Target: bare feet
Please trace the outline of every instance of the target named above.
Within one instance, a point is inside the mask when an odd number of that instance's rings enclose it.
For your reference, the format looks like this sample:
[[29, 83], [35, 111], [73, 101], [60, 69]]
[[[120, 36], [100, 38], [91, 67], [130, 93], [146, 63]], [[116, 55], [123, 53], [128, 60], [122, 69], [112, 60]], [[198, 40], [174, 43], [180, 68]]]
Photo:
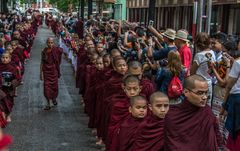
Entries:
[[9, 123], [12, 121], [11, 118], [10, 114], [9, 117], [8, 115], [6, 121]]
[[96, 141], [96, 145], [102, 145], [103, 143], [102, 138], [99, 138], [97, 142]]

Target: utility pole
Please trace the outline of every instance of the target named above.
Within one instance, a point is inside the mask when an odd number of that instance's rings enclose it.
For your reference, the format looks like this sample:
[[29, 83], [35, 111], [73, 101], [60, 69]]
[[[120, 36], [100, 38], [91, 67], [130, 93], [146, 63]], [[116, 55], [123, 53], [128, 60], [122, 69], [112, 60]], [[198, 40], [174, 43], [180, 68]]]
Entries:
[[93, 7], [92, 3], [93, 1], [92, 0], [88, 0], [88, 16], [89, 18], [91, 14], [92, 16], [92, 7]]
[[81, 0], [81, 17], [84, 21], [84, 12], [85, 6], [84, 7], [84, 3], [85, 5], [84, 0]]
[[150, 20], [154, 21], [155, 19], [155, 10], [156, 0], [149, 0], [149, 9], [148, 14], [149, 12], [148, 19], [148, 23]]
[[197, 29], [197, 20], [198, 8], [198, 4], [197, 0], [194, 1], [193, 12], [193, 17], [192, 32], [192, 36], [194, 40], [196, 35], [196, 29], [197, 31], [196, 27]]
[[198, 32], [208, 32], [206, 33], [210, 34], [211, 18], [212, 6], [212, 0], [199, 0], [198, 8], [199, 6], [198, 12], [198, 16], [199, 20], [196, 22], [198, 22], [197, 25]]

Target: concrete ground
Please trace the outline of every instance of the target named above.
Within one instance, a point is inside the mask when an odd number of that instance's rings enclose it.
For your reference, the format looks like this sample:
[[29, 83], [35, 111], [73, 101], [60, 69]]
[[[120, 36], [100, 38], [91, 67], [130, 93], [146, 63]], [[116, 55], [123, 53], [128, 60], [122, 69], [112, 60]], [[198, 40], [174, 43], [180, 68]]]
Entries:
[[83, 108], [80, 104], [81, 99], [75, 86], [75, 81], [71, 65], [64, 58], [61, 67], [62, 76], [59, 81], [59, 87], [58, 106], [48, 111], [43, 110], [46, 101], [43, 95], [43, 84], [39, 77], [40, 55], [42, 50], [46, 45], [46, 39], [50, 37], [54, 38], [53, 33], [43, 25], [39, 30], [32, 49], [31, 58], [27, 64], [24, 79], [24, 84], [18, 88], [18, 96], [15, 100], [15, 104], [12, 115], [12, 121], [5, 130], [5, 132], [13, 136], [14, 142], [13, 146], [9, 149], [12, 151], [92, 151], [99, 150], [95, 143], [95, 138], [91, 135], [91, 130], [87, 128], [88, 119], [83, 112]]

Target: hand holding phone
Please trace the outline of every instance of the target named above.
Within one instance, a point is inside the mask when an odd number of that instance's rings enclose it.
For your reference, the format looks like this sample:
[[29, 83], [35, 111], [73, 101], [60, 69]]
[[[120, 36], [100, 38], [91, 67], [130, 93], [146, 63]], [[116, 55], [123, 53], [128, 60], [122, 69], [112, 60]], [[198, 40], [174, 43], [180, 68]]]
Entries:
[[153, 20], [149, 20], [149, 26], [153, 26], [154, 25], [154, 21]]

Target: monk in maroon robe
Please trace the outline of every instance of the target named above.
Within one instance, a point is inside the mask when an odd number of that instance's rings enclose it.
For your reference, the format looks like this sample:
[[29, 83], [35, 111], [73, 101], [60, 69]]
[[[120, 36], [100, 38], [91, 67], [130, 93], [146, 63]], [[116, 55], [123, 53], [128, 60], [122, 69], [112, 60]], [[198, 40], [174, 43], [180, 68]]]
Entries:
[[156, 92], [151, 95], [149, 109], [151, 110], [151, 114], [139, 125], [134, 142], [133, 149], [135, 151], [163, 151], [164, 147], [164, 119], [169, 109], [169, 101], [168, 96], [161, 92]]
[[143, 96], [145, 96], [149, 101], [150, 96], [154, 91], [155, 93], [155, 89], [152, 82], [149, 80], [143, 77], [143, 68], [141, 63], [137, 61], [131, 61], [128, 65], [129, 71], [128, 69], [129, 74], [131, 74], [136, 76], [141, 80], [140, 85], [142, 86], [142, 90], [140, 94]]
[[112, 68], [104, 68], [104, 70], [102, 71], [97, 72], [97, 76], [96, 74], [97, 79], [96, 83], [98, 83], [96, 87], [96, 116], [97, 134], [99, 138], [102, 138], [104, 135], [103, 128], [102, 123], [103, 125], [105, 117], [104, 106], [104, 91], [106, 82], [108, 81], [110, 77], [109, 78], [111, 71], [112, 73]]
[[96, 97], [95, 89], [96, 83], [96, 68], [93, 64], [91, 67], [90, 64], [87, 68], [87, 72], [86, 76], [88, 80], [89, 81], [85, 81], [88, 83], [87, 86], [84, 96], [85, 107], [87, 112], [89, 116], [89, 120], [88, 127], [91, 128], [96, 128], [95, 125], [95, 120], [94, 122], [95, 117], [95, 113]]
[[219, 131], [217, 119], [212, 112], [210, 107], [206, 104], [208, 97], [207, 98], [208, 92], [208, 85], [206, 80], [202, 77], [198, 75], [193, 75], [185, 79], [184, 90], [184, 94], [186, 98], [182, 103], [175, 106], [170, 106], [169, 112], [166, 116], [165, 121], [165, 151], [219, 151], [219, 147], [222, 147], [222, 142], [221, 135]]
[[134, 151], [133, 148], [134, 147], [133, 145], [135, 140], [136, 134], [138, 127], [147, 115], [147, 101], [144, 97], [140, 96], [135, 96], [131, 98], [130, 103], [129, 111], [131, 114], [131, 116], [130, 116], [123, 121], [118, 131], [119, 131], [119, 133], [117, 137], [118, 142], [115, 147], [110, 151]]
[[12, 111], [12, 110], [14, 103], [14, 96], [15, 88], [20, 85], [20, 81], [21, 80], [17, 79], [17, 69], [12, 65], [11, 61], [11, 57], [10, 53], [6, 52], [4, 53], [3, 53], [1, 57], [0, 68], [0, 73], [2, 81], [2, 83], [1, 87], [2, 91], [6, 94], [6, 99], [4, 99], [4, 103], [2, 104], [3, 110], [7, 117], [9, 122], [11, 121], [11, 120], [10, 116], [9, 116]]
[[80, 19], [76, 22], [75, 29], [77, 32], [79, 39], [82, 39], [83, 37], [84, 31], [83, 33], [84, 29], [84, 21], [83, 23], [82, 19]]
[[58, 95], [58, 77], [59, 79], [61, 75], [60, 72], [60, 66], [62, 53], [62, 49], [54, 46], [54, 42], [53, 39], [49, 38], [48, 37], [47, 44], [49, 46], [43, 49], [42, 54], [41, 71], [40, 76], [41, 80], [44, 80], [44, 95], [47, 100], [47, 105], [44, 110], [48, 110], [52, 107], [50, 107], [51, 100], [54, 105], [57, 105], [57, 103], [56, 99]]
[[127, 71], [128, 70], [126, 62], [123, 57], [118, 56], [118, 57], [113, 58], [113, 63], [112, 63], [114, 70], [114, 71], [106, 74], [111, 75], [111, 77], [107, 82], [106, 81], [105, 88], [109, 88], [104, 90], [104, 102], [103, 100], [104, 107], [103, 112], [104, 110], [104, 119], [102, 124], [101, 125], [104, 134], [103, 136], [103, 140], [105, 141], [107, 137], [108, 127], [111, 109], [112, 104], [112, 98], [114, 98], [116, 96], [124, 94], [122, 87], [121, 89], [122, 79], [124, 75]]
[[120, 127], [121, 123], [125, 120], [127, 116], [129, 116], [130, 97], [136, 96], [140, 94], [141, 88], [139, 79], [135, 76], [131, 75], [128, 76], [124, 78], [123, 86], [122, 86], [125, 93], [126, 94], [118, 95], [116, 96], [111, 99], [111, 102], [110, 119], [108, 127], [108, 137], [107, 150], [114, 150], [114, 149], [116, 146], [116, 138], [118, 130]]

